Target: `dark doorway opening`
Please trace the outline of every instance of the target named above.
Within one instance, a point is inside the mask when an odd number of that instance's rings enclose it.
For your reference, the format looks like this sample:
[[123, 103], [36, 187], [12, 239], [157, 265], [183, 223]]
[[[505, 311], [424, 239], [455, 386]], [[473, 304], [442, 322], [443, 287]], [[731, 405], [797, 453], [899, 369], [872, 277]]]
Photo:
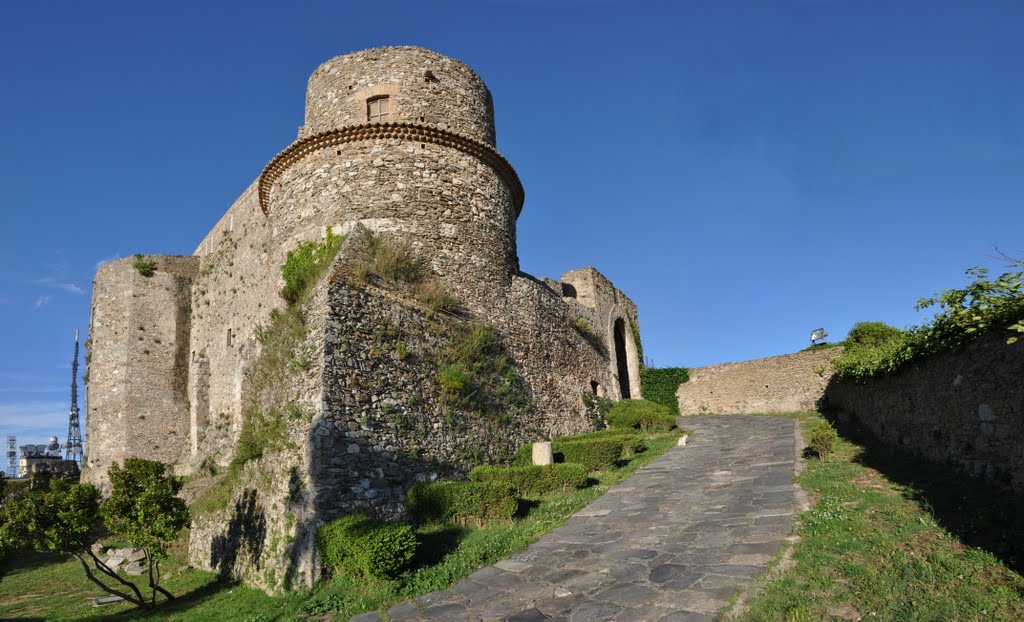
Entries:
[[618, 318], [614, 324], [614, 333], [615, 355], [616, 359], [618, 380], [622, 399], [627, 399], [631, 398], [627, 358], [625, 348], [626, 344], [625, 339], [625, 324], [623, 318]]

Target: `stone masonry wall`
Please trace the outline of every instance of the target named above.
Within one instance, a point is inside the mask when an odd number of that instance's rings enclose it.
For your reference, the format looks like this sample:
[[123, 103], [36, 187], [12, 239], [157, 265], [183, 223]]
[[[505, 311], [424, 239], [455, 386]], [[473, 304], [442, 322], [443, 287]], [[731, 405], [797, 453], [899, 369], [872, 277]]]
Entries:
[[459, 325], [474, 320], [433, 314], [412, 301], [373, 287], [354, 287], [346, 281], [343, 249], [329, 276], [320, 283], [303, 309], [309, 323], [308, 347], [314, 364], [289, 391], [299, 395], [303, 416], [288, 420], [288, 443], [245, 466], [226, 509], [196, 517], [190, 547], [192, 562], [276, 592], [285, 585], [312, 582], [317, 571], [312, 537], [319, 524], [356, 511], [391, 519], [405, 517], [404, 494], [416, 482], [463, 474], [474, 465], [506, 461], [524, 443], [593, 429], [581, 399], [593, 379], [610, 383], [606, 353], [572, 327], [576, 312], [545, 284], [521, 277], [507, 299], [516, 303], [500, 317], [491, 317], [536, 407], [520, 412], [481, 413], [444, 397], [438, 381], [442, 352]]
[[959, 352], [942, 353], [891, 375], [871, 379], [863, 384], [833, 380], [826, 389], [831, 408], [853, 415], [882, 441], [940, 463], [950, 464], [960, 471], [986, 478], [998, 484], [1011, 486], [1020, 492], [1024, 487], [1024, 342], [1007, 345], [1003, 334], [993, 334], [973, 342]]
[[[590, 266], [565, 273], [561, 278], [563, 299], [567, 302], [572, 299], [592, 311], [594, 329], [601, 340], [607, 346], [610, 383], [604, 386], [608, 396], [617, 399], [628, 397], [635, 399], [642, 399], [640, 377], [640, 347], [636, 340], [639, 334], [638, 313], [636, 305], [610, 282], [606, 277]], [[618, 320], [623, 321], [626, 368], [627, 378], [619, 379], [618, 357], [615, 347], [615, 325]], [[629, 389], [629, 396], [623, 395], [620, 389], [620, 380], [625, 381]]]
[[93, 283], [94, 293], [88, 352], [87, 410], [86, 415], [87, 452], [82, 480], [102, 486], [107, 482], [106, 471], [113, 462], [122, 462], [126, 457], [139, 456], [171, 463], [177, 462], [186, 451], [189, 434], [188, 402], [186, 392], [190, 323], [190, 288], [198, 269], [198, 258], [148, 255], [142, 259], [156, 262], [157, 269], [151, 277], [142, 276], [134, 266], [134, 257], [103, 264]]
[[306, 102], [306, 123], [300, 130], [300, 139], [321, 132], [366, 122], [367, 113], [366, 100], [373, 96], [388, 95], [391, 101], [393, 121], [426, 123], [495, 145], [493, 100], [489, 91], [480, 77], [465, 64], [423, 48], [413, 47], [390, 47], [370, 49], [337, 57], [322, 64], [312, 75], [308, 84]]
[[343, 144], [318, 150], [289, 167], [276, 184], [271, 196], [270, 215], [278, 230], [276, 239], [303, 239], [330, 226], [343, 233], [349, 227], [345, 223], [360, 222], [373, 231], [397, 233], [409, 239], [459, 298], [472, 304], [491, 290], [505, 286], [518, 266], [515, 235], [515, 211], [509, 189], [491, 167], [457, 149], [426, 143], [394, 139]]
[[677, 393], [681, 414], [748, 414], [792, 412], [815, 409], [832, 374], [830, 360], [842, 353], [842, 347], [825, 349], [765, 358], [736, 363], [730, 363], [693, 369], [689, 373], [689, 381], [681, 385]]

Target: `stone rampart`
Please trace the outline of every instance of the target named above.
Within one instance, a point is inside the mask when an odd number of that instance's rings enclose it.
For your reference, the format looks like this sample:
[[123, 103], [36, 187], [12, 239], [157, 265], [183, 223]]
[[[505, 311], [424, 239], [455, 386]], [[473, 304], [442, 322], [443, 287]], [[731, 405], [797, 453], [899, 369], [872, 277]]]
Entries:
[[816, 409], [831, 375], [831, 360], [842, 352], [842, 346], [734, 363], [729, 363], [693, 369], [689, 371], [689, 381], [681, 385], [677, 393], [681, 415], [705, 414], [750, 414], [791, 412]]
[[963, 472], [1024, 491], [1024, 341], [1008, 345], [1004, 334], [992, 334], [973, 342], [958, 352], [941, 353], [892, 374], [871, 379], [862, 384], [833, 380], [826, 389], [831, 408], [852, 415], [884, 442], [937, 462], [951, 465]]
[[134, 455], [175, 464], [187, 451], [189, 435], [189, 412], [187, 393], [191, 285], [198, 272], [198, 258], [147, 254], [137, 260], [155, 263], [155, 272], [145, 277], [135, 266], [136, 258], [127, 258], [105, 264], [98, 271], [93, 284], [93, 302], [88, 351], [88, 368], [86, 430], [88, 441], [82, 480], [105, 486], [107, 467]]

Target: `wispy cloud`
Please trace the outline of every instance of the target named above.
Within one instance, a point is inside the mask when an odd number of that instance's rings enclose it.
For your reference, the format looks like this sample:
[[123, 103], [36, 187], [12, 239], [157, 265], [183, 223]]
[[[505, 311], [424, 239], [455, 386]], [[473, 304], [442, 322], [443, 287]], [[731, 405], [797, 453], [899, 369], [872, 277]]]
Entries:
[[32, 307], [37, 310], [49, 303], [52, 298], [52, 295], [44, 295], [36, 299]]
[[39, 283], [48, 287], [60, 289], [72, 293], [80, 295], [84, 293], [84, 290], [76, 284], [67, 282], [61, 282], [53, 277], [45, 277], [38, 280]]

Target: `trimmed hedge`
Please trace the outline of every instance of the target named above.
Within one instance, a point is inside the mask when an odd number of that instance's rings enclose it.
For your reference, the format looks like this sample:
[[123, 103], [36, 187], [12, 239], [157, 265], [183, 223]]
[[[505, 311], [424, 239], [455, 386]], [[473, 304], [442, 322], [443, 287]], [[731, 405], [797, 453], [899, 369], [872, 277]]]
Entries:
[[626, 429], [632, 428], [646, 431], [666, 432], [676, 427], [676, 418], [666, 406], [645, 400], [625, 399], [615, 403], [606, 417], [613, 428]]
[[[621, 438], [613, 438], [557, 441], [553, 442], [553, 450], [557, 461], [580, 464], [590, 471], [597, 471], [607, 469], [623, 456], [624, 443]], [[560, 453], [562, 460], [557, 460]]]
[[327, 565], [350, 574], [383, 578], [393, 578], [406, 569], [414, 556], [418, 545], [418, 540], [409, 525], [382, 522], [363, 515], [352, 515], [327, 523], [317, 530], [317, 545], [321, 556]]
[[507, 467], [493, 466], [481, 466], [473, 469], [468, 475], [471, 480], [479, 482], [495, 482], [507, 484], [515, 488], [520, 497], [541, 495], [557, 490], [577, 489], [585, 486], [588, 478], [586, 468], [578, 464], [564, 464], [535, 465]]
[[680, 385], [688, 381], [689, 377], [687, 368], [658, 368], [644, 367], [640, 369], [641, 391], [644, 399], [665, 406], [676, 416], [680, 414], [678, 404], [677, 392]]
[[407, 491], [406, 506], [408, 510], [418, 521], [426, 523], [437, 523], [450, 522], [465, 524], [471, 521], [482, 524], [495, 520], [510, 520], [518, 511], [519, 504], [515, 488], [509, 484], [494, 482], [458, 481], [439, 481], [418, 484]]
[[[599, 470], [609, 467], [617, 460], [646, 450], [646, 445], [642, 437], [633, 430], [613, 430], [609, 429], [596, 432], [572, 436], [557, 437], [552, 440], [552, 449], [556, 463], [571, 463], [582, 464], [590, 471]], [[527, 444], [518, 450], [512, 460], [513, 466], [532, 466], [532, 444]], [[607, 454], [611, 445], [618, 447], [618, 454], [609, 460]], [[587, 449], [592, 443], [594, 447], [594, 456], [587, 456]], [[572, 445], [567, 451], [566, 445]]]

